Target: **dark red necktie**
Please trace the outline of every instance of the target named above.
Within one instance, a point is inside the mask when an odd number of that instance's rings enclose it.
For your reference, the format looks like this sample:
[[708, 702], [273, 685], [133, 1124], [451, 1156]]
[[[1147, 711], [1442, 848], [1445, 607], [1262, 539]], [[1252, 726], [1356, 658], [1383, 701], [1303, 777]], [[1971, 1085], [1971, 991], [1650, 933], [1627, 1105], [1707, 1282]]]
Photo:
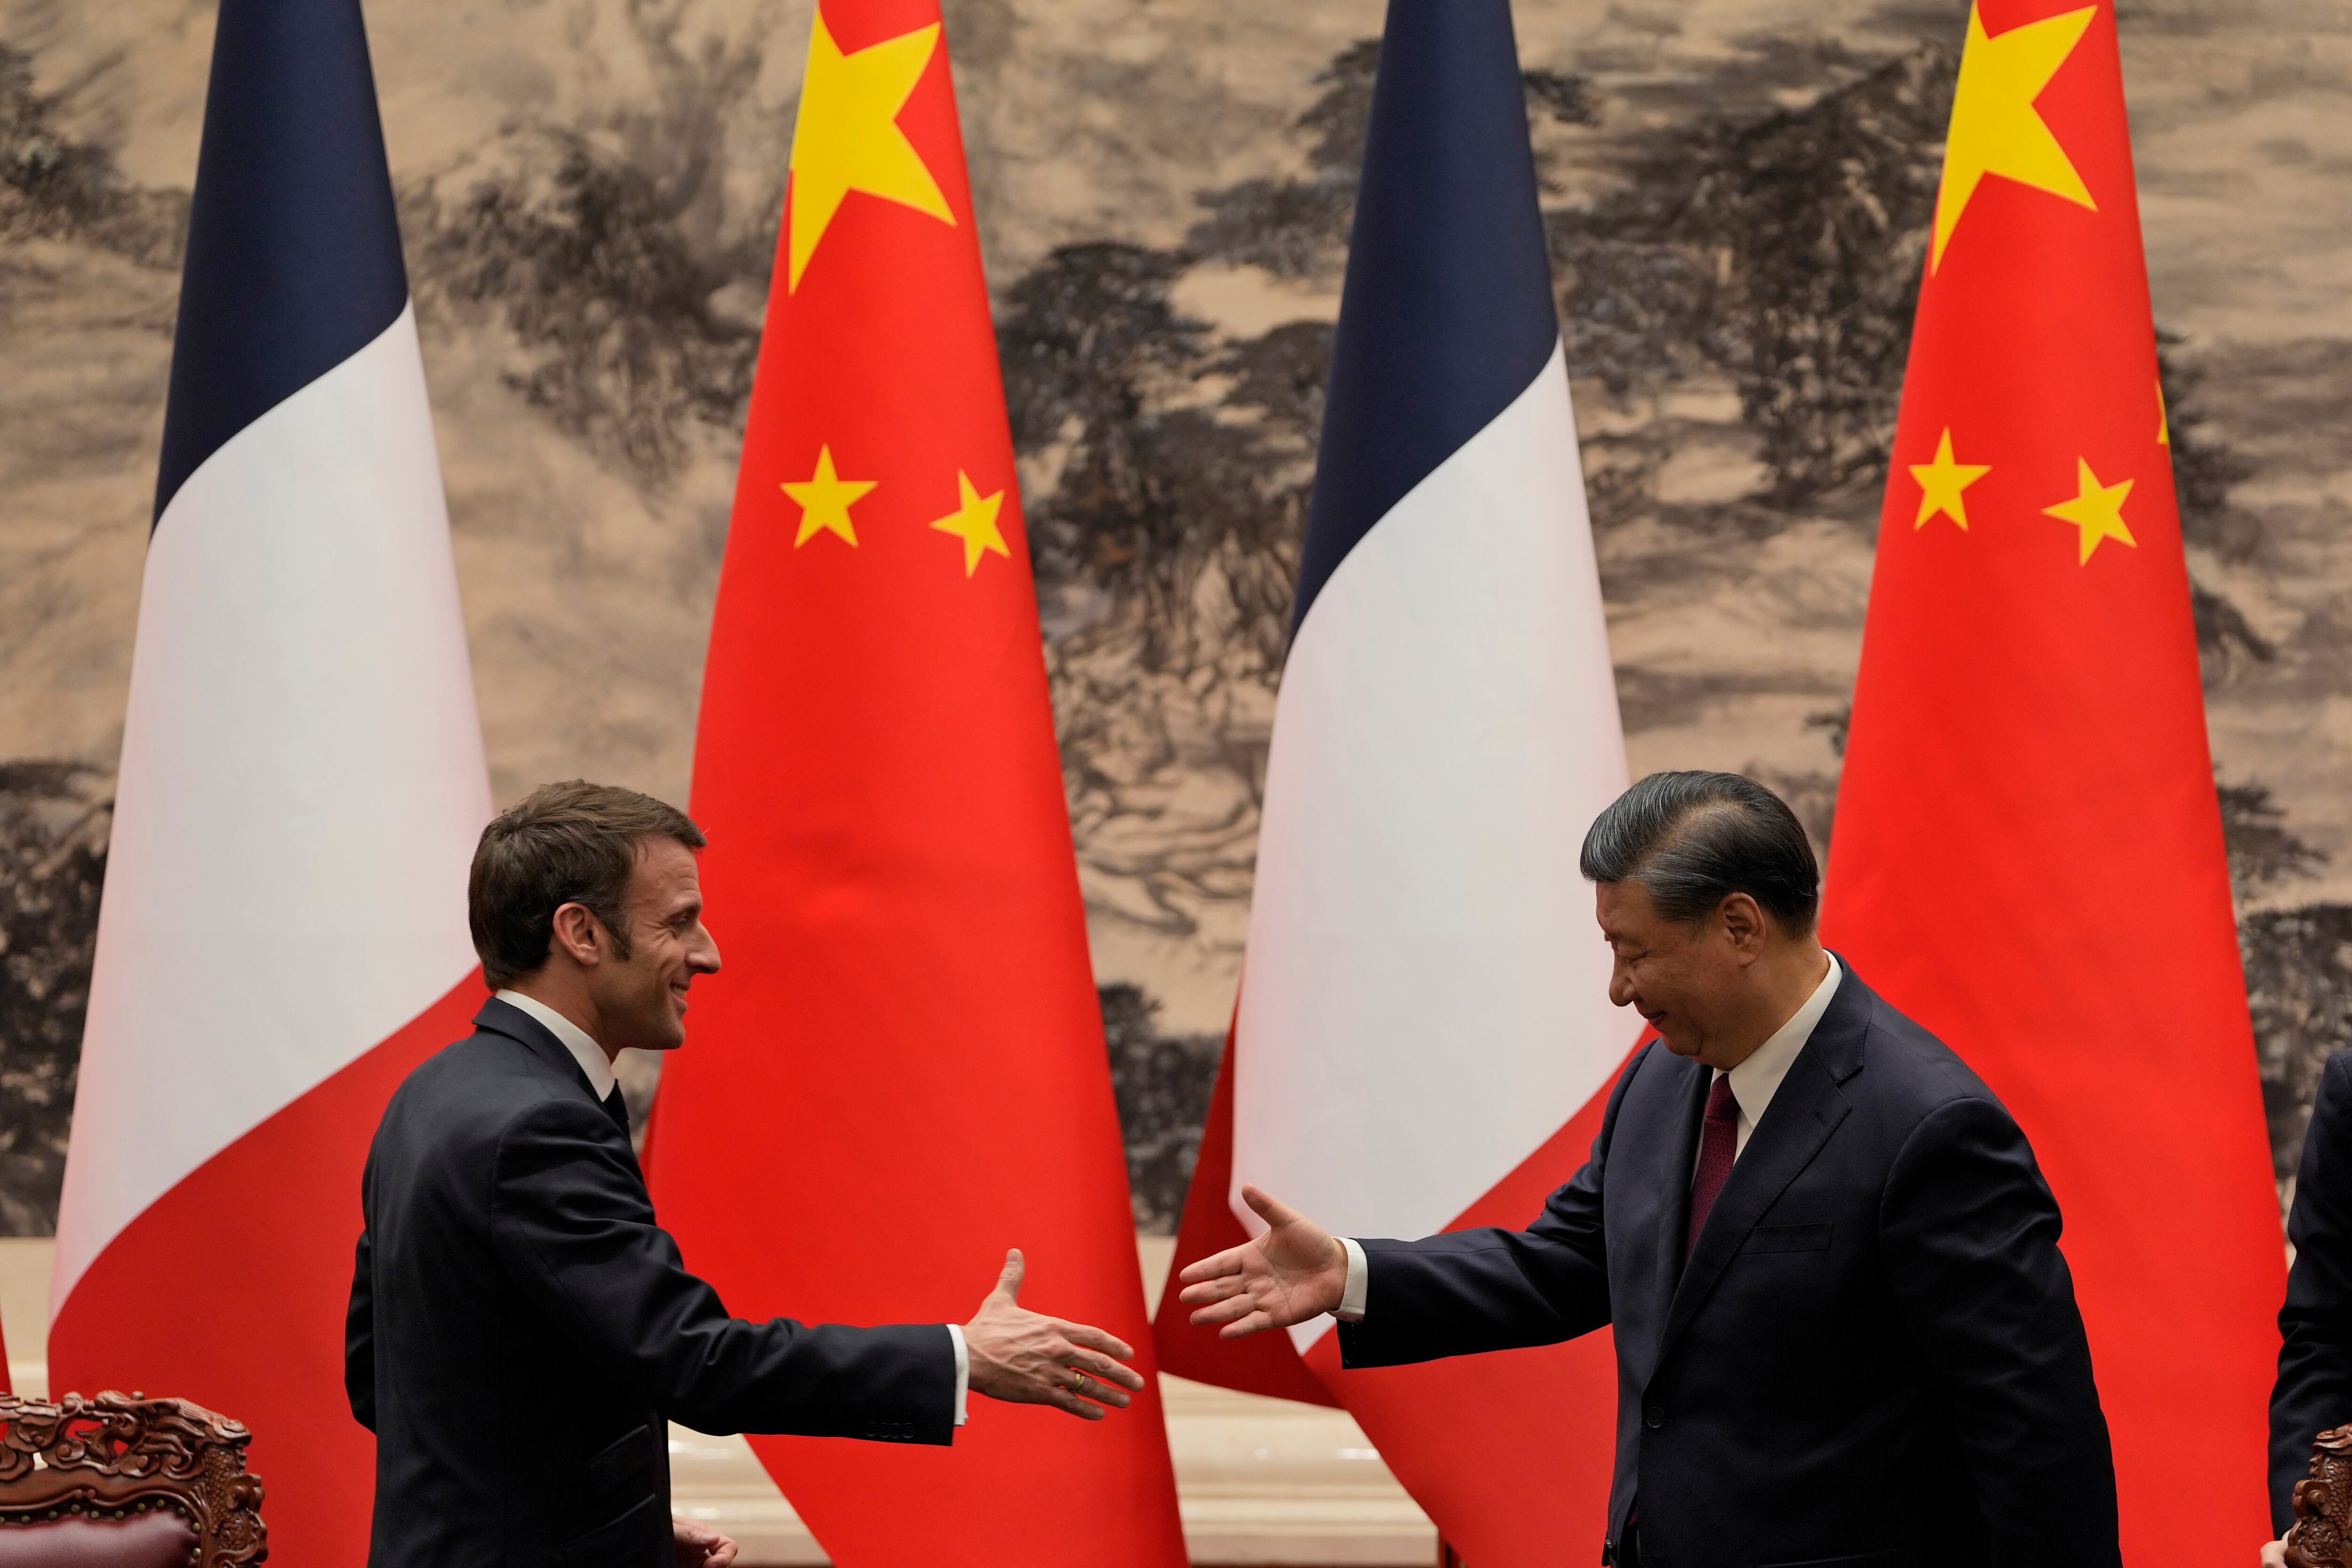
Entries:
[[1701, 1136], [1700, 1148], [1692, 1189], [1685, 1253], [1686, 1259], [1696, 1245], [1707, 1217], [1732, 1169], [1736, 1158], [1738, 1108], [1727, 1074], [1715, 1078], [1709, 1093]]

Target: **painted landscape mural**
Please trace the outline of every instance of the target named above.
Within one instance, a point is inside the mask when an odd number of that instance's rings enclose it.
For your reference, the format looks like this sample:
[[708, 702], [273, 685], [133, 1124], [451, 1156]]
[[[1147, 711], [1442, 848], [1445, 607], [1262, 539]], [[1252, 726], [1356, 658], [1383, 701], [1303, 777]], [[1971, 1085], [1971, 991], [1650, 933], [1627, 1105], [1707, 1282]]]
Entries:
[[[947, 0], [946, 16], [998, 326], [1105, 1019], [1142, 1227], [1165, 1230], [1181, 1205], [1245, 937], [1257, 809], [1381, 14], [1380, 0]], [[1740, 768], [1773, 784], [1827, 844], [1886, 458], [1967, 5], [1956, 0], [1696, 0], [1672, 5], [1518, 0], [1522, 64], [1633, 768]], [[686, 798], [699, 669], [762, 311], [811, 7], [803, 0], [373, 0], [368, 10], [498, 799], [575, 773]], [[2263, 1082], [2284, 1189], [2324, 1057], [2352, 1043], [2352, 0], [2147, 0], [2118, 11], [2213, 737]], [[0, 0], [0, 1233], [44, 1235], [54, 1223], [121, 720], [212, 18], [202, 0]]]

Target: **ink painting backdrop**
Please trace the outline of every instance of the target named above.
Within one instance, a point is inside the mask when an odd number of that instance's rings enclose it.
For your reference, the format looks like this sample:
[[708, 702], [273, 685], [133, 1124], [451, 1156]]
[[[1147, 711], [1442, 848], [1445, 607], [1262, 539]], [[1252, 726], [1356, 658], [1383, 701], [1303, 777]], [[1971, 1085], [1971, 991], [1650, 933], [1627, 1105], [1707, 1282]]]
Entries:
[[[947, 25], [1008, 385], [1095, 955], [1142, 1228], [1166, 1231], [1180, 1207], [1243, 948], [1263, 770], [1382, 6], [1379, 0], [946, 0]], [[1633, 766], [1748, 770], [1784, 791], [1827, 844], [1889, 441], [1967, 7], [1964, 0], [1517, 0], [1521, 51]], [[367, 13], [435, 407], [494, 789], [502, 805], [551, 778], [587, 775], [685, 799], [699, 676], [809, 31], [810, 0], [370, 0]], [[2136, 0], [2118, 13], [2212, 730], [2283, 1194], [2324, 1057], [2352, 1036], [2352, 0]], [[66, 1144], [212, 26], [204, 0], [0, 0], [0, 1234], [49, 1233]], [[641, 1112], [655, 1068], [629, 1074]]]

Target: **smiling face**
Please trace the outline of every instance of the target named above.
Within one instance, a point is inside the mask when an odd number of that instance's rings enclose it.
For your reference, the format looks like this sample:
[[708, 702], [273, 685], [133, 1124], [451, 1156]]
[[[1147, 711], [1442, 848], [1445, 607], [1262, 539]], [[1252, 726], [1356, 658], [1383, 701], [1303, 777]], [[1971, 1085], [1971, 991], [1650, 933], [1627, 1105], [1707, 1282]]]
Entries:
[[688, 986], [697, 975], [715, 973], [720, 966], [719, 951], [701, 920], [703, 905], [695, 855], [686, 845], [667, 837], [640, 839], [628, 889], [626, 919], [630, 921], [628, 957], [607, 956], [590, 972], [590, 992], [602, 1029], [600, 1042], [610, 1051], [630, 1048], [667, 1051], [683, 1045]]
[[1596, 883], [1597, 918], [1614, 958], [1609, 995], [1614, 1005], [1633, 1006], [1654, 1026], [1673, 1053], [1727, 1069], [1749, 1054], [1755, 1046], [1749, 973], [1763, 934], [1761, 911], [1746, 893], [1730, 894], [1713, 912], [1695, 922], [1674, 922], [1658, 915], [1646, 887], [1630, 880]]

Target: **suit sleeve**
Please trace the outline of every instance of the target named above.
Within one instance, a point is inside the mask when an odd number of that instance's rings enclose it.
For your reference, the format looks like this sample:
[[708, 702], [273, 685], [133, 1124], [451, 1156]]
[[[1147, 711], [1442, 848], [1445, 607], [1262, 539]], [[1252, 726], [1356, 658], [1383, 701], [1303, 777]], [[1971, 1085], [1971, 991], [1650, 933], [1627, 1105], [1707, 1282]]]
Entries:
[[782, 1318], [758, 1324], [731, 1317], [711, 1287], [686, 1270], [674, 1239], [658, 1226], [623, 1136], [601, 1110], [583, 1101], [551, 1099], [510, 1123], [495, 1159], [490, 1228], [493, 1247], [518, 1289], [581, 1354], [648, 1405], [688, 1426], [714, 1434], [756, 1432], [944, 1444], [952, 1442], [955, 1372], [951, 1338], [944, 1325], [811, 1326]]
[[2119, 1563], [2117, 1508], [2110, 1442], [2069, 1270], [2058, 1246], [2062, 1217], [2022, 1132], [2003, 1108], [1988, 1099], [1948, 1102], [1923, 1120], [1896, 1155], [1881, 1204], [1880, 1243], [1898, 1318], [1939, 1386], [2001, 1563], [2102, 1567]]
[[355, 1419], [371, 1432], [376, 1429], [373, 1332], [372, 1242], [364, 1227], [356, 1245], [353, 1282], [347, 1311], [345, 1373], [347, 1394]]
[[1368, 1267], [1365, 1317], [1338, 1325], [1342, 1365], [1350, 1368], [1395, 1365], [1478, 1352], [1559, 1342], [1606, 1325], [1611, 1318], [1602, 1214], [1606, 1158], [1622, 1097], [1644, 1059], [1638, 1056], [1613, 1089], [1589, 1157], [1570, 1182], [1553, 1193], [1538, 1219], [1525, 1232], [1489, 1227], [1444, 1233], [1416, 1241], [1362, 1238]]
[[2326, 1064], [2300, 1163], [2287, 1230], [2296, 1250], [2279, 1321], [2283, 1342], [2270, 1409], [2270, 1483], [2273, 1526], [2281, 1534], [2294, 1521], [2290, 1498], [2295, 1482], [2308, 1474], [2315, 1437], [2321, 1432], [2352, 1421], [2352, 1051], [2333, 1056]]

